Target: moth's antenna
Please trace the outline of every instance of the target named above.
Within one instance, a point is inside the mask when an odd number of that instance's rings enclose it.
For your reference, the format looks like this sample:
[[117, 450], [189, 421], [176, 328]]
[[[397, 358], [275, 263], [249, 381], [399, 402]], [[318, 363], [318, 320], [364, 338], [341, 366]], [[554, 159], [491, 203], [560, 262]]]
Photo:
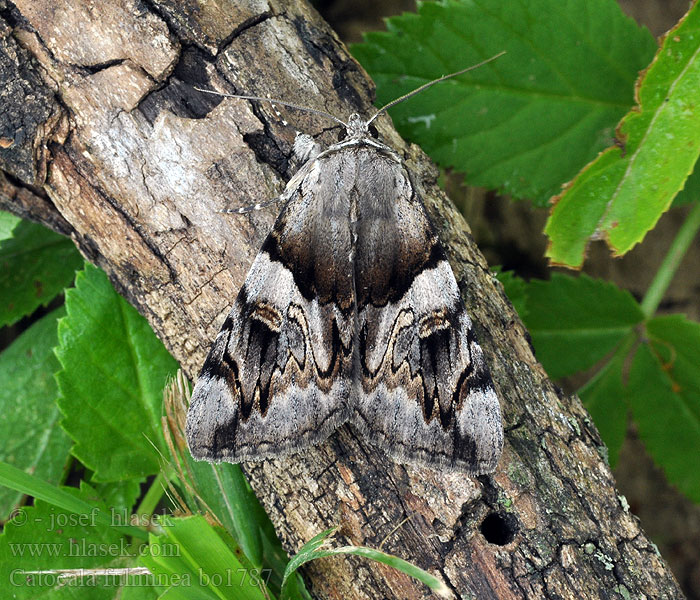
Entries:
[[347, 129], [347, 124], [341, 120], [327, 112], [306, 107], [279, 100], [254, 96], [240, 95], [223, 93], [212, 90], [204, 89], [192, 86], [198, 91], [207, 93], [223, 97], [235, 98], [254, 101], [267, 102], [273, 104], [277, 104], [305, 112], [324, 116], [342, 125]]
[[377, 113], [365, 124], [368, 126], [380, 115], [385, 112], [390, 108], [403, 101], [417, 94], [434, 85], [447, 79], [461, 75], [467, 72], [478, 68], [497, 59], [506, 53], [505, 50], [479, 63], [453, 73], [445, 75], [437, 79], [431, 81], [404, 95], [392, 101], [377, 111]]

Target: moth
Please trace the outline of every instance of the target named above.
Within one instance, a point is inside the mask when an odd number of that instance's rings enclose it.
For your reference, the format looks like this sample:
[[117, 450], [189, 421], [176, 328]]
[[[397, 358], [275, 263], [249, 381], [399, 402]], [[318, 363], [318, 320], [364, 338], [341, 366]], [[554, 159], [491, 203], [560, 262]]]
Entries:
[[[309, 158], [287, 185], [279, 200], [283, 206], [214, 342], [195, 385], [187, 417], [186, 436], [193, 457], [214, 462], [256, 460], [300, 451], [326, 439], [336, 428], [348, 422], [398, 462], [447, 467], [474, 475], [494, 471], [502, 451], [503, 433], [499, 401], [453, 273], [422, 201], [424, 193], [397, 152], [370, 134], [370, 124], [388, 108], [435, 83], [468, 71], [478, 65], [428, 83], [387, 105], [366, 121], [355, 113], [345, 122], [326, 114], [346, 128], [345, 139], [321, 152], [306, 135], [295, 146], [304, 148]], [[246, 96], [234, 96], [254, 100], [271, 100]]]

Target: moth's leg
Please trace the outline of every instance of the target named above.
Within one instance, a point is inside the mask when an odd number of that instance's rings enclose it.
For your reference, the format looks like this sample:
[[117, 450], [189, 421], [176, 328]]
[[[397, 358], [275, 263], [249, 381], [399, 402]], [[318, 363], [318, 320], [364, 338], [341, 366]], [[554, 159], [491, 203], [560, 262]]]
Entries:
[[[310, 135], [297, 133], [293, 148], [293, 160], [298, 162], [300, 166], [309, 161], [315, 159], [322, 151], [322, 147]], [[282, 195], [270, 200], [252, 205], [248, 205], [235, 209], [225, 209], [217, 212], [225, 214], [243, 214], [264, 209], [288, 198], [284, 193]]]

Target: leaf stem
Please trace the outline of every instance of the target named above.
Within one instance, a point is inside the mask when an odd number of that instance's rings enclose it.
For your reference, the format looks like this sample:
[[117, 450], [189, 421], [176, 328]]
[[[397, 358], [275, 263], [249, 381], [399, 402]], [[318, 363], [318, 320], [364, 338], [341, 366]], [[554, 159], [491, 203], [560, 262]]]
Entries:
[[166, 485], [166, 477], [162, 471], [157, 474], [136, 511], [136, 515], [140, 517], [145, 516], [150, 517], [153, 513], [157, 505], [164, 493]]
[[648, 289], [641, 303], [641, 308], [646, 318], [650, 318], [656, 311], [681, 262], [700, 227], [700, 202], [696, 202], [677, 234]]

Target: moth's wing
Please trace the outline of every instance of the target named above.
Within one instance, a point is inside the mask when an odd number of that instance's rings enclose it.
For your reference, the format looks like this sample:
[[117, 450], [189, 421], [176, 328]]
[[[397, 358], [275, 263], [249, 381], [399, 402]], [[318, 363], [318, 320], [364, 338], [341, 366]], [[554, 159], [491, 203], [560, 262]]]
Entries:
[[380, 443], [390, 455], [402, 461], [446, 465], [474, 474], [494, 471], [501, 453], [503, 438], [500, 408], [482, 352], [477, 342], [454, 276], [426, 213], [418, 192], [400, 163], [386, 159], [366, 161], [362, 183], [355, 266], [358, 313], [358, 348], [361, 387], [353, 420], [358, 427]]
[[193, 456], [198, 459], [237, 462], [297, 451], [323, 440], [351, 416], [348, 399], [352, 389], [353, 344], [355, 313], [351, 263], [351, 238], [347, 202], [335, 187], [337, 160], [323, 165], [314, 160], [291, 181], [286, 191], [289, 198], [255, 260], [233, 307], [215, 341], [194, 389], [186, 427], [187, 439]]

